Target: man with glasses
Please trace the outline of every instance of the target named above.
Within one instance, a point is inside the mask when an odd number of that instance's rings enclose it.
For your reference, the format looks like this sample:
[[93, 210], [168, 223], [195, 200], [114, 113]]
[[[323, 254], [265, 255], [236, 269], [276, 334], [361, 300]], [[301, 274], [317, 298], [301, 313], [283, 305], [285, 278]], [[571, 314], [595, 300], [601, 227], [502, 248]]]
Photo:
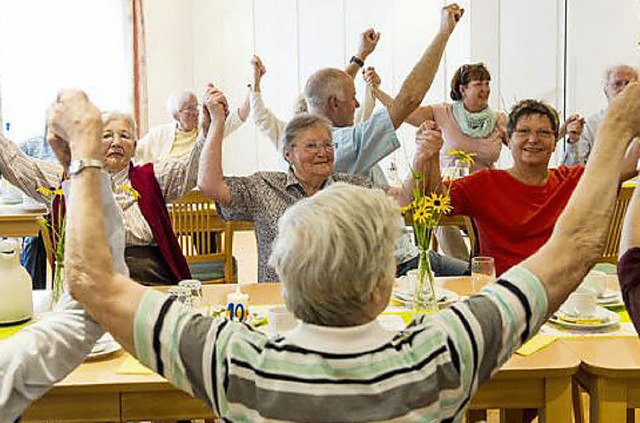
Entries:
[[[607, 109], [605, 108], [585, 120], [580, 119], [567, 124], [567, 133], [568, 137], [566, 150], [563, 160], [564, 165], [586, 164], [593, 147], [596, 137], [597, 131], [605, 115]], [[628, 65], [623, 64], [609, 67], [604, 74], [603, 83], [603, 91], [609, 104], [619, 94], [620, 94], [629, 83], [638, 81], [638, 73], [636, 69]]]
[[[197, 96], [192, 91], [176, 91], [171, 94], [167, 102], [167, 110], [173, 119], [171, 123], [160, 125], [150, 129], [148, 133], [138, 141], [135, 160], [137, 164], [154, 163], [172, 157], [178, 157], [187, 153], [192, 149], [196, 142], [198, 133], [199, 113], [199, 107]], [[246, 100], [243, 105], [232, 113], [227, 119], [225, 127], [225, 136], [229, 135], [242, 125], [248, 116], [249, 112], [249, 104]]]

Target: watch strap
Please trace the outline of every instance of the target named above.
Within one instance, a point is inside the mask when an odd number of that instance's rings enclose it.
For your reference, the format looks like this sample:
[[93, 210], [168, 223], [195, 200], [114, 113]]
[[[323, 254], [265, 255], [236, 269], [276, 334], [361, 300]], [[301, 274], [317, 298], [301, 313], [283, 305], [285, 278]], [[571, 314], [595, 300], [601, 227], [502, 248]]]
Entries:
[[350, 62], [357, 64], [360, 68], [364, 67], [364, 61], [355, 56], [352, 56], [350, 60]]
[[88, 168], [97, 168], [102, 169], [104, 166], [102, 160], [94, 159], [77, 159], [71, 161], [69, 168], [69, 175], [75, 175], [82, 171], [83, 169]]

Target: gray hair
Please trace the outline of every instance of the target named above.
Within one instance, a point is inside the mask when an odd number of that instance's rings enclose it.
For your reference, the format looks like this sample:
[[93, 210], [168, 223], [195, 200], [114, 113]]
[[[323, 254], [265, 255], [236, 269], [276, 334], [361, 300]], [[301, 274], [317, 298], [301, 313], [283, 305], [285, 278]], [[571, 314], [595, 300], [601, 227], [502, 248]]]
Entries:
[[640, 79], [638, 77], [638, 73], [637, 69], [632, 66], [625, 64], [615, 64], [617, 65], [608, 66], [603, 75], [603, 79], [602, 83], [604, 88], [608, 85], [611, 74], [615, 71], [619, 69], [626, 69], [631, 71], [636, 75], [636, 79]]
[[180, 109], [189, 98], [193, 96], [197, 98], [196, 94], [191, 91], [185, 90], [180, 91], [175, 91], [171, 93], [167, 101], [166, 107], [168, 112], [172, 117], [181, 110]]
[[342, 70], [334, 68], [325, 68], [316, 72], [309, 77], [305, 86], [304, 93], [310, 112], [315, 113], [320, 113], [324, 114], [330, 96], [340, 97], [343, 91], [343, 83], [347, 74]]
[[103, 111], [101, 115], [103, 125], [107, 125], [110, 122], [114, 120], [121, 120], [127, 122], [131, 132], [133, 138], [137, 139], [136, 124], [131, 114], [126, 112], [118, 111]]
[[310, 197], [300, 201], [288, 209], [279, 220], [277, 237], [274, 242], [269, 264], [274, 267], [286, 289], [286, 306], [293, 314], [304, 322], [327, 326], [350, 326], [361, 320], [370, 300], [370, 295], [377, 285], [393, 283], [395, 274], [394, 243], [401, 231], [398, 208], [384, 192], [341, 183], [336, 183]]
[[330, 137], [332, 137], [332, 123], [325, 117], [317, 114], [301, 113], [294, 116], [287, 124], [284, 130], [283, 138], [281, 143], [283, 152], [291, 148], [297, 136], [304, 130], [317, 126], [326, 130]]
[[299, 94], [296, 99], [294, 106], [294, 115], [300, 114], [303, 113], [309, 113], [308, 106], [305, 98], [303, 94]]

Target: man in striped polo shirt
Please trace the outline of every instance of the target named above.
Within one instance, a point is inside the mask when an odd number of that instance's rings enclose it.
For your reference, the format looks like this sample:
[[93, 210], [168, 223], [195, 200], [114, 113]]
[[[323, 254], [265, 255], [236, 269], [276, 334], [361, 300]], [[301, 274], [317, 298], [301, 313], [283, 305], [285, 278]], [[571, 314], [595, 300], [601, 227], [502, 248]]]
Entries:
[[[394, 274], [393, 241], [397, 233], [397, 210], [383, 194], [337, 184], [291, 207], [282, 217], [271, 260], [286, 287], [286, 305], [303, 323], [282, 337], [270, 338], [243, 324], [196, 315], [160, 293], [144, 287], [113, 271], [105, 241], [103, 216], [100, 211], [100, 170], [88, 166], [71, 176], [74, 194], [69, 200], [67, 272], [72, 295], [132, 353], [179, 388], [202, 399], [226, 421], [459, 421], [474, 393], [575, 289], [600, 254], [616, 194], [620, 164], [629, 141], [640, 133], [640, 86], [632, 83], [610, 106], [588, 166], [548, 242], [534, 255], [509, 270], [479, 294], [438, 313], [418, 319], [401, 332], [386, 332], [375, 320], [390, 298]], [[71, 160], [100, 158], [100, 116], [82, 92], [61, 92], [53, 109], [51, 129], [57, 149], [64, 150], [69, 143]]]

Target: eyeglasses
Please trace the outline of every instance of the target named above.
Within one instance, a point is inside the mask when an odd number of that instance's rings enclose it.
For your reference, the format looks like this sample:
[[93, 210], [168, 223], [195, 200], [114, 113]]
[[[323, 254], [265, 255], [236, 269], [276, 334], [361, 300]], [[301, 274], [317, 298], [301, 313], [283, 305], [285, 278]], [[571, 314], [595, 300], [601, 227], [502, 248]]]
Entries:
[[199, 110], [199, 105], [197, 104], [195, 105], [193, 105], [182, 108], [178, 111], [181, 113], [197, 113]]
[[333, 142], [326, 141], [324, 142], [310, 142], [302, 143], [302, 145], [293, 145], [298, 146], [303, 148], [305, 152], [316, 153], [322, 148], [326, 151], [333, 152], [337, 147], [337, 143]]
[[550, 130], [541, 130], [533, 131], [529, 129], [517, 129], [513, 132], [515, 132], [517, 137], [522, 138], [520, 139], [530, 138], [531, 135], [535, 133], [538, 139], [543, 139], [547, 140], [555, 137], [555, 133]]

